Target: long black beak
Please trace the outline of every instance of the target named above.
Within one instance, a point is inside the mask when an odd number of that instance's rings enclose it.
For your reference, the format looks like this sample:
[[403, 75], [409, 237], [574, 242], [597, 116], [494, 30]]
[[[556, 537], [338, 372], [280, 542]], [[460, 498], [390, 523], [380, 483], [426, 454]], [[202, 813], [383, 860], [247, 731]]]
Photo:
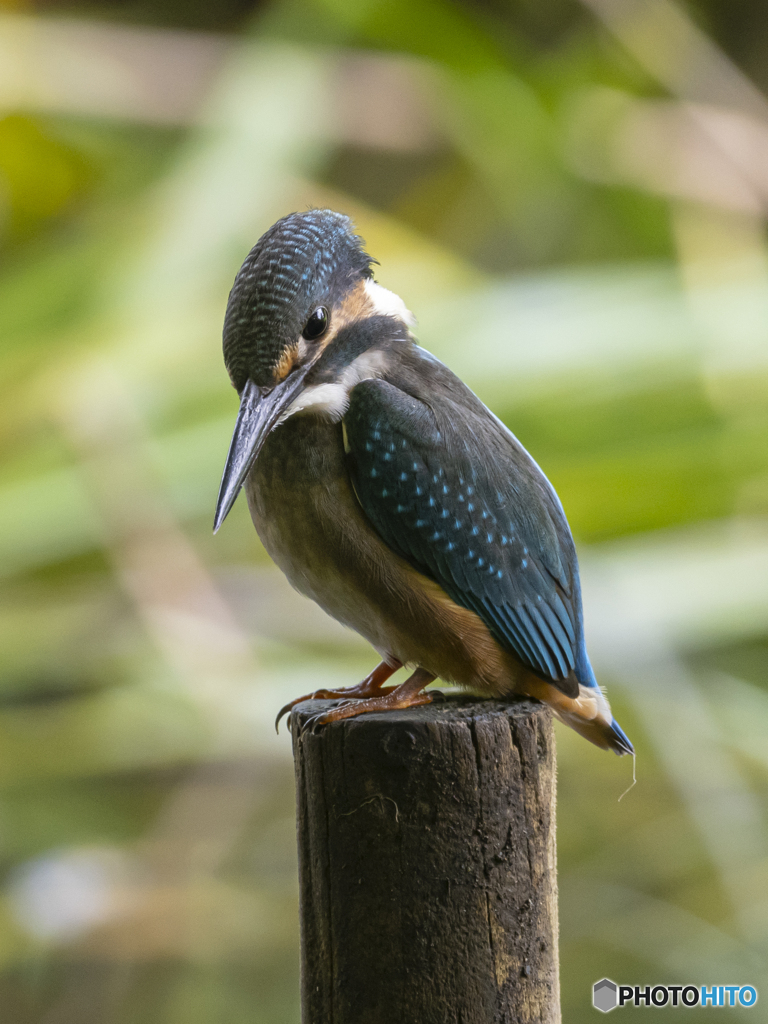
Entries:
[[231, 509], [247, 475], [269, 435], [302, 387], [309, 367], [293, 371], [284, 381], [272, 388], [262, 388], [249, 380], [243, 389], [240, 407], [220, 486], [213, 528], [216, 533]]

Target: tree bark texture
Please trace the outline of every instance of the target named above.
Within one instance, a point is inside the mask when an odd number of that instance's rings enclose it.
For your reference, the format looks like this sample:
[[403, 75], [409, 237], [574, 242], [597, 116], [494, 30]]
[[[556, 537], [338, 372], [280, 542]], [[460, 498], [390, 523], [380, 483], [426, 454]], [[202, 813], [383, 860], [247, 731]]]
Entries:
[[313, 732], [300, 730], [307, 717], [336, 702], [308, 701], [294, 709], [292, 724], [296, 773], [302, 942], [302, 1024], [554, 1024], [560, 1023], [555, 825], [555, 746], [550, 714], [543, 705], [521, 700], [508, 703], [450, 696], [431, 705], [340, 721]]

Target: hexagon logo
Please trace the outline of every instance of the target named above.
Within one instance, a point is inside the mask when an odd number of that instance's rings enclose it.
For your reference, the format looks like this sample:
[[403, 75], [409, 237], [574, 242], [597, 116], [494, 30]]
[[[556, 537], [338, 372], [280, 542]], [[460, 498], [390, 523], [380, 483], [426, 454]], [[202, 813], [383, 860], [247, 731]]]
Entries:
[[605, 978], [593, 984], [593, 1006], [602, 1012], [606, 1013], [615, 1008], [618, 1003], [618, 986], [609, 979]]

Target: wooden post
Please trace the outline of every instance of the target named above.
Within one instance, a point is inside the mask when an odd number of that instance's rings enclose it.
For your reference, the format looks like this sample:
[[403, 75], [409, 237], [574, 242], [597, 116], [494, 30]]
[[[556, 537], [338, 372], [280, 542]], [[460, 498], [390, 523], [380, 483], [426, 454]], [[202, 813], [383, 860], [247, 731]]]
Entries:
[[506, 703], [451, 696], [427, 706], [337, 722], [314, 733], [299, 731], [308, 716], [336, 702], [307, 701], [293, 710], [293, 727], [296, 774], [302, 943], [302, 1022], [311, 1024], [560, 1024], [555, 840], [555, 746], [550, 714], [544, 706], [523, 700]]

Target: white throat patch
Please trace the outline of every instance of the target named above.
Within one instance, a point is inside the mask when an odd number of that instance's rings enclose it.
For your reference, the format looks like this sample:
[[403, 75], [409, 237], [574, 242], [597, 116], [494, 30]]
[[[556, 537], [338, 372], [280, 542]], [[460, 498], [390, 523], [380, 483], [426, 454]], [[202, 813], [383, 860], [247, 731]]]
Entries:
[[352, 389], [364, 380], [375, 379], [382, 375], [386, 367], [386, 355], [378, 349], [363, 353], [345, 368], [337, 381], [319, 384], [305, 389], [288, 408], [280, 418], [278, 424], [285, 422], [290, 417], [310, 412], [336, 422], [342, 419], [349, 405], [349, 396]]

